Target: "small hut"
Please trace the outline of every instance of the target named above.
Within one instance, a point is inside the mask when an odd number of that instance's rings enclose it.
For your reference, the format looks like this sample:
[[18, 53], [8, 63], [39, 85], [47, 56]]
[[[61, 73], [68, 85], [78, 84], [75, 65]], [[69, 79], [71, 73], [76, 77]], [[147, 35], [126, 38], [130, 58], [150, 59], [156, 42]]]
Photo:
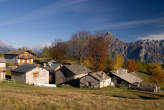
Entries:
[[12, 79], [13, 79], [18, 82], [22, 82], [28, 84], [34, 84], [38, 83], [43, 84], [49, 84], [49, 71], [37, 65], [31, 64], [25, 64], [23, 65], [22, 65], [17, 68], [13, 70], [12, 71]]

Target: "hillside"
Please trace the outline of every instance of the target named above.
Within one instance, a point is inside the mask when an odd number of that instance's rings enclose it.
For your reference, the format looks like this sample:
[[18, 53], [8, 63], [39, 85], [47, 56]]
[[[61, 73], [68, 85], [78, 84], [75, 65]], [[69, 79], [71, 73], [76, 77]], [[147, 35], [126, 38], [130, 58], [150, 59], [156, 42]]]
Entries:
[[62, 87], [54, 88], [36, 87], [28, 85], [23, 84], [15, 83], [0, 82], [0, 106], [1, 110], [20, 110], [24, 109], [31, 110], [81, 110], [110, 110], [123, 110], [139, 110], [143, 109], [150, 110], [162, 110], [163, 107], [164, 109], [164, 93], [156, 94], [152, 93], [129, 90], [128, 90], [124, 88], [115, 88], [109, 87], [111, 88], [95, 89], [82, 89], [67, 87], [68, 86]]
[[5, 52], [9, 50], [11, 49], [6, 47], [1, 47], [0, 45], [0, 52], [6, 53]]

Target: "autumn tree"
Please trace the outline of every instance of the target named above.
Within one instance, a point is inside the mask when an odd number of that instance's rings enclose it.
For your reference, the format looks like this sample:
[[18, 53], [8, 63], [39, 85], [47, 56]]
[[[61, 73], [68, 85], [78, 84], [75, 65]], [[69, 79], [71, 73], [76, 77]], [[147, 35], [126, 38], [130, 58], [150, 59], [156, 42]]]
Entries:
[[148, 65], [148, 71], [150, 75], [151, 73], [151, 78], [154, 83], [159, 86], [164, 80], [164, 70], [162, 69], [160, 64], [152, 64], [152, 63]]
[[159, 70], [162, 69], [160, 64], [150, 63], [148, 65], [148, 72], [151, 76], [152, 75], [154, 70], [157, 69]]
[[136, 62], [138, 67], [138, 71], [141, 72], [148, 73], [147, 70], [148, 72], [147, 68], [148, 70], [148, 64], [143, 62], [138, 61]]
[[129, 72], [137, 72], [138, 70], [138, 66], [135, 60], [131, 59], [129, 59], [126, 63], [125, 65]]
[[114, 58], [111, 59], [109, 65], [110, 70], [118, 70], [123, 66], [124, 62], [124, 57], [119, 55], [116, 53], [115, 52]]
[[105, 66], [104, 68], [106, 57], [108, 52], [109, 44], [108, 39], [105, 39], [107, 38], [103, 35], [105, 34], [98, 34], [94, 35], [96, 36], [90, 37], [87, 48], [87, 57], [90, 63], [93, 70], [94, 71], [99, 71], [104, 70]]
[[89, 37], [92, 35], [88, 32], [82, 31], [80, 32], [78, 32], [73, 35], [71, 40], [70, 41], [71, 45], [70, 48], [72, 49], [70, 49], [72, 53], [72, 56], [76, 57], [80, 64], [81, 62], [82, 64], [82, 60], [83, 61], [86, 54], [86, 50], [89, 39]]
[[111, 69], [110, 65], [111, 61], [111, 58], [109, 54], [108, 54], [106, 58], [105, 69], [104, 70], [105, 72], [109, 72]]
[[41, 55], [43, 58], [49, 58], [50, 57], [49, 48], [47, 47], [45, 47], [42, 52]]
[[0, 57], [4, 57], [3, 53], [1, 51], [0, 53]]
[[49, 54], [51, 58], [57, 61], [63, 61], [66, 56], [66, 54], [67, 44], [64, 42], [60, 41], [57, 41], [53, 42], [49, 49]]
[[19, 48], [16, 50], [30, 50], [26, 47], [21, 47], [23, 48]]

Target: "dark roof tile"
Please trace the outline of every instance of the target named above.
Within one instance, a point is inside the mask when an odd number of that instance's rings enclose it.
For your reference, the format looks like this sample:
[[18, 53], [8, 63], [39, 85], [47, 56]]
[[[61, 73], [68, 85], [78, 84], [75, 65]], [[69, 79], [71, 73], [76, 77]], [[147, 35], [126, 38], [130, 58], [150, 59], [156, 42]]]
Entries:
[[17, 68], [12, 70], [12, 72], [16, 72], [23, 73], [27, 72], [37, 67], [36, 65], [32, 64], [26, 64], [22, 65], [18, 67]]
[[89, 75], [95, 78], [100, 81], [106, 80], [110, 78], [105, 72], [101, 71], [97, 72], [91, 73]]
[[62, 64], [54, 64], [46, 66], [46, 69], [50, 71], [54, 71], [55, 69], [61, 65]]
[[12, 54], [10, 55], [14, 54], [12, 55], [18, 55], [24, 52], [28, 52], [34, 55], [37, 55], [30, 50], [11, 50], [5, 53], [7, 55], [10, 54], [8, 55]]
[[71, 71], [76, 74], [83, 74], [91, 72], [89, 69], [84, 66], [76, 64], [71, 64], [73, 65], [64, 65], [65, 67]]

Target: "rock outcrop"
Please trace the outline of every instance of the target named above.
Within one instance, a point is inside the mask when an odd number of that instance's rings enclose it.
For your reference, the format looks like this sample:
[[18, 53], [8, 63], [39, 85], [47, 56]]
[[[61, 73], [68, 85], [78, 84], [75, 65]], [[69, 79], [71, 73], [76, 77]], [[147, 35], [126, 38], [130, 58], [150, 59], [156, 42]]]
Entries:
[[106, 37], [109, 37], [109, 45], [110, 43], [109, 53], [112, 55], [113, 52], [115, 52], [125, 57], [125, 59], [133, 59], [138, 60], [144, 62], [149, 62], [160, 63], [164, 63], [164, 40], [141, 40], [134, 42], [126, 43], [122, 41], [121, 41], [113, 36], [109, 31], [106, 35]]

